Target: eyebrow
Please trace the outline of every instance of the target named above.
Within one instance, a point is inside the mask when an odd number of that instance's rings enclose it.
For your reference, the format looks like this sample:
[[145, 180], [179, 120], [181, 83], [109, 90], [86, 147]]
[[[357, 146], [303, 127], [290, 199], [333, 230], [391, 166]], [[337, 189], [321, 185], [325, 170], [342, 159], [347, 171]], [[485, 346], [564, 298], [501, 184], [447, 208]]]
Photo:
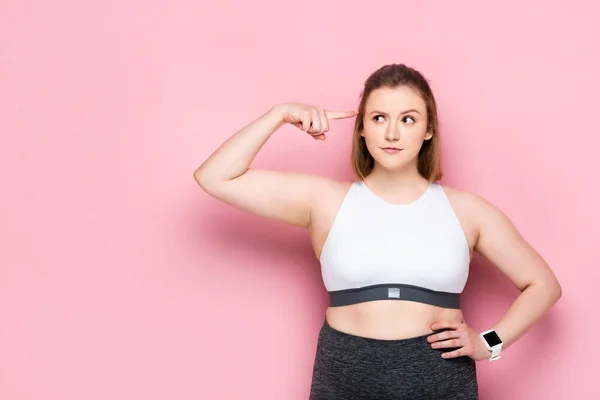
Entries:
[[[401, 115], [408, 114], [406, 113], [414, 112], [418, 114], [420, 114], [420, 112], [418, 110], [414, 109], [408, 109], [410, 110], [406, 110], [402, 112], [401, 111]], [[370, 114], [380, 114], [387, 115], [387, 113], [381, 111], [375, 110], [369, 113]]]

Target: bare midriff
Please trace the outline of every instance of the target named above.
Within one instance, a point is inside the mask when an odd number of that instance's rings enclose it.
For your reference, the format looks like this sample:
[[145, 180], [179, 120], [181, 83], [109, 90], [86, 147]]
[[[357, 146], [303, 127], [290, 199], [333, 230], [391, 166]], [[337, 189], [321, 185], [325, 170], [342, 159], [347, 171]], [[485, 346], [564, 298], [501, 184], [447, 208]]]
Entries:
[[442, 308], [418, 302], [399, 300], [379, 300], [336, 307], [329, 307], [326, 311], [326, 318], [329, 325], [336, 330], [352, 335], [385, 340], [394, 340], [403, 339], [425, 335], [432, 333], [431, 325], [436, 322], [444, 321], [463, 322], [463, 315], [460, 309], [454, 309]]

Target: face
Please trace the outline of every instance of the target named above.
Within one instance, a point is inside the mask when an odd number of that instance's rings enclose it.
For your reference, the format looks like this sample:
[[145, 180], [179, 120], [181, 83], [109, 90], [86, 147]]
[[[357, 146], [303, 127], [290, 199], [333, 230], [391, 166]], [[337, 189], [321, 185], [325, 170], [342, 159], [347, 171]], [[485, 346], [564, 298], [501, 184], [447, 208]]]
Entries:
[[404, 86], [391, 89], [386, 87], [372, 91], [366, 102], [363, 124], [364, 128], [361, 134], [365, 139], [366, 145], [375, 162], [375, 168], [381, 167], [392, 170], [402, 169], [412, 164], [416, 165], [418, 154], [424, 141], [431, 139], [432, 135], [427, 129], [427, 119], [426, 104], [419, 94], [411, 88]]

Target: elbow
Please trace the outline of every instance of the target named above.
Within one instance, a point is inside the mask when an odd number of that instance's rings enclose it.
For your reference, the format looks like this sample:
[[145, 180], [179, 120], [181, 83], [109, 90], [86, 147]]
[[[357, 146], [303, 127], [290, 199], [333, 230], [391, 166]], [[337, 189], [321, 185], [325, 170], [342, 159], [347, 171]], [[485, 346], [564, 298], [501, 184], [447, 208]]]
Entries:
[[548, 285], [547, 283], [549, 294], [554, 304], [555, 303], [562, 297], [562, 288], [556, 276], [553, 273], [551, 279], [548, 280]]
[[522, 292], [531, 288], [532, 289], [539, 293], [539, 295], [545, 299], [544, 301], [551, 306], [557, 302], [562, 296], [562, 288], [560, 284], [556, 278], [541, 281], [533, 282], [525, 287]]
[[194, 179], [200, 187], [204, 187], [203, 186], [205, 182], [205, 175], [201, 167], [198, 167], [194, 172]]
[[194, 172], [194, 179], [199, 186], [206, 192], [209, 193], [215, 182], [215, 179], [201, 167], [198, 167]]
[[199, 168], [194, 171], [194, 178], [196, 182], [202, 190], [211, 196], [219, 199], [222, 198], [224, 189], [227, 186], [228, 180], [219, 175], [199, 167]]
[[556, 278], [554, 278], [542, 286], [545, 288], [546, 295], [550, 304], [555, 304], [562, 296], [562, 288], [560, 284]]
[[562, 296], [562, 288], [559, 282], [556, 280], [553, 285], [551, 293], [555, 304]]

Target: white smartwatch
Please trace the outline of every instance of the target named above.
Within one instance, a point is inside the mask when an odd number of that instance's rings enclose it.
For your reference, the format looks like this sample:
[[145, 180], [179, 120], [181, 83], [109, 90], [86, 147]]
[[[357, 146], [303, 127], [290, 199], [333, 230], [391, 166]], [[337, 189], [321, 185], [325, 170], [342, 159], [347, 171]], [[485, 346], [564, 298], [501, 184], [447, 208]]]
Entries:
[[492, 361], [500, 359], [500, 353], [502, 349], [503, 342], [498, 335], [495, 330], [491, 329], [481, 333], [480, 336], [481, 336], [489, 351], [493, 352], [492, 353], [488, 361]]

